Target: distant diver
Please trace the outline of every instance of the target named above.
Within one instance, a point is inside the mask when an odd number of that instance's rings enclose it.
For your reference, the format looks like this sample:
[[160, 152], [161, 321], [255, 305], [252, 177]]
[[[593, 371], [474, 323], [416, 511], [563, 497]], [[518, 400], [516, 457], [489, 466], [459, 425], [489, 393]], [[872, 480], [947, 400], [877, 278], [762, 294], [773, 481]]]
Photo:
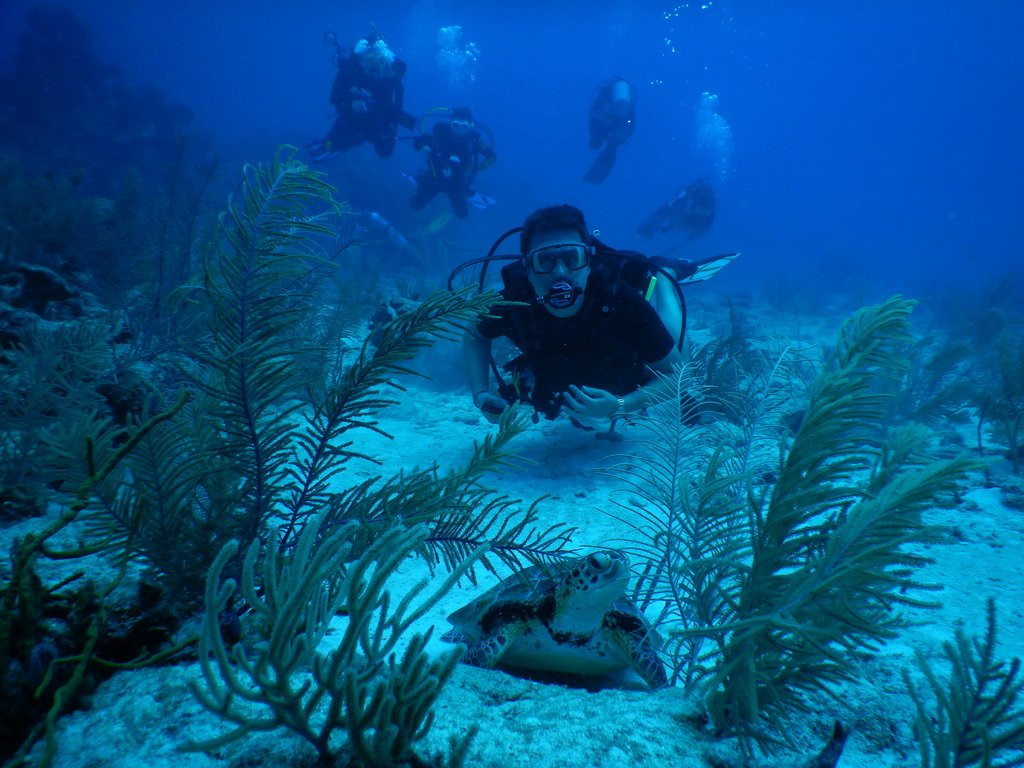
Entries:
[[665, 203], [644, 220], [637, 230], [640, 235], [649, 239], [658, 234], [663, 234], [672, 231], [682, 231], [687, 233], [689, 240], [702, 236], [710, 229], [716, 217], [718, 206], [717, 198], [713, 189], [704, 179], [698, 179], [686, 188], [678, 191]]
[[492, 135], [486, 127], [474, 122], [471, 111], [466, 107], [457, 107], [450, 110], [435, 110], [418, 121], [419, 134], [412, 140], [413, 148], [427, 155], [427, 167], [415, 177], [416, 191], [411, 200], [412, 209], [419, 210], [426, 206], [429, 201], [442, 192], [448, 196], [454, 213], [459, 219], [468, 216], [468, 206], [486, 207], [493, 199], [473, 191], [473, 184], [477, 173], [496, 161]]
[[412, 129], [416, 119], [410, 114], [403, 112], [404, 88], [403, 80], [407, 67], [406, 63], [395, 55], [375, 30], [370, 36], [360, 39], [350, 52], [344, 51], [333, 33], [327, 33], [324, 41], [335, 46], [338, 71], [331, 90], [330, 100], [336, 111], [337, 117], [327, 136], [306, 145], [314, 162], [318, 162], [367, 142], [372, 143], [378, 155], [383, 158], [390, 157], [396, 145], [398, 125]]
[[632, 84], [624, 78], [615, 77], [600, 84], [592, 99], [589, 116], [589, 145], [592, 150], [600, 150], [584, 177], [585, 182], [602, 183], [610, 173], [615, 163], [618, 147], [627, 141], [633, 134], [635, 119], [636, 92]]

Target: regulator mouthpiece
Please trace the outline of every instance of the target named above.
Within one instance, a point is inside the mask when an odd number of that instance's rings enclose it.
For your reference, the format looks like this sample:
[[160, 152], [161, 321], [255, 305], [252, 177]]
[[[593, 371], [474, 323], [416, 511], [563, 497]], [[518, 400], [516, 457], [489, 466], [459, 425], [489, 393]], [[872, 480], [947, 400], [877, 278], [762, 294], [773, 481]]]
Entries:
[[541, 302], [557, 309], [565, 309], [571, 307], [579, 300], [582, 295], [582, 291], [567, 281], [559, 280], [550, 287], [546, 295], [539, 297]]

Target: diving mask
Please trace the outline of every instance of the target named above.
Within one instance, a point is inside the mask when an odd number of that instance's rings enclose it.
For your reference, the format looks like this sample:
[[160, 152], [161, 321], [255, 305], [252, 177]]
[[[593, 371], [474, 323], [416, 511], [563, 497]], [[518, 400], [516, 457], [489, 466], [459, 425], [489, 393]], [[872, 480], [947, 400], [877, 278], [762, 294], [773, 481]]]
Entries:
[[537, 274], [549, 274], [554, 270], [558, 261], [562, 261], [567, 271], [576, 271], [584, 268], [589, 265], [590, 248], [580, 243], [555, 243], [530, 251], [527, 255], [527, 261], [532, 271]]

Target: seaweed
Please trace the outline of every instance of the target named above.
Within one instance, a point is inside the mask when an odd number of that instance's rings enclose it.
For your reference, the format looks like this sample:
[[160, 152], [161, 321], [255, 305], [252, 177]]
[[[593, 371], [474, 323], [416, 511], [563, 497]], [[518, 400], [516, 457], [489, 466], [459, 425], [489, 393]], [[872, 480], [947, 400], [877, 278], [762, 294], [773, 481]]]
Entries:
[[[859, 311], [844, 324], [837, 346], [813, 385], [807, 414], [792, 440], [777, 422], [783, 413], [773, 372], [764, 378], [765, 409], [747, 414], [755, 419], [737, 442], [735, 435], [711, 432], [694, 440], [685, 436], [673, 405], [654, 414], [655, 446], [663, 446], [650, 467], [632, 473], [634, 491], [654, 507], [633, 524], [644, 549], [652, 555], [644, 574], [650, 581], [646, 589], [664, 613], [676, 675], [689, 682], [703, 680], [709, 716], [718, 733], [736, 735], [747, 754], [756, 746], [769, 750], [786, 743], [785, 718], [808, 707], [804, 693], [829, 690], [840, 681], [854, 679], [856, 654], [873, 651], [899, 629], [899, 605], [934, 606], [916, 594], [936, 587], [915, 578], [915, 571], [929, 560], [911, 547], [943, 538], [922, 520], [922, 513], [941, 502], [978, 463], [963, 456], [936, 462], [928, 454], [929, 431], [921, 427], [887, 427], [891, 386], [904, 374], [911, 302], [898, 298]], [[772, 468], [769, 450], [743, 451], [761, 434], [775, 434], [777, 464]], [[679, 458], [685, 450], [697, 456]]]
[[[626, 500], [616, 502], [623, 512], [619, 516], [639, 534], [628, 541], [630, 551], [644, 565], [631, 594], [641, 607], [659, 606], [660, 623], [675, 630], [726, 624], [736, 616], [732, 596], [748, 565], [753, 534], [748, 494], [777, 476], [782, 442], [790, 432], [783, 417], [792, 404], [794, 368], [803, 362], [786, 346], [769, 353], [746, 348], [744, 364], [732, 366], [739, 375], [732, 391], [708, 384], [702, 359], [663, 377], [663, 395], [651, 417], [639, 420], [650, 436], [642, 439], [644, 462], [629, 460], [610, 469], [628, 488]], [[664, 647], [675, 677], [689, 688], [712, 673], [708, 663], [721, 648], [709, 651], [702, 636], [673, 631]], [[704, 413], [731, 412], [737, 423], [703, 419]]]
[[[386, 767], [414, 763], [413, 744], [427, 733], [432, 723], [431, 707], [453, 671], [460, 654], [456, 650], [433, 660], [424, 652], [431, 631], [406, 638], [407, 629], [441, 599], [483, 551], [477, 549], [428, 594], [426, 578], [405, 592], [394, 607], [386, 584], [401, 563], [423, 543], [426, 527], [392, 527], [363, 549], [357, 543], [358, 522], [321, 532], [322, 517], [306, 524], [292, 552], [281, 556], [273, 533], [263, 556], [258, 541], [250, 546], [243, 565], [241, 588], [244, 602], [252, 609], [246, 620], [253, 645], [240, 644], [229, 650], [222, 637], [220, 615], [229, 604], [237, 585], [231, 579], [221, 584], [224, 568], [238, 545], [233, 542], [224, 548], [210, 570], [199, 655], [204, 684], [193, 689], [202, 704], [234, 726], [214, 739], [186, 744], [187, 751], [213, 750], [254, 732], [286, 727], [314, 746], [320, 765], [338, 765], [342, 752], [331, 740], [335, 731], [344, 730], [349, 748], [361, 765]], [[324, 655], [317, 650], [336, 614], [348, 617], [339, 641]]]
[[[698, 419], [690, 418], [703, 409], [718, 410], [706, 397], [698, 401], [684, 397], [701, 384], [700, 373], [691, 366], [679, 368], [675, 375], [662, 377], [664, 398], [650, 418], [638, 418], [648, 434], [642, 441], [644, 460], [639, 462], [629, 455], [607, 470], [622, 483], [624, 498], [614, 500], [621, 511], [616, 515], [634, 529], [635, 535], [625, 541], [626, 549], [643, 568], [633, 583], [631, 596], [642, 610], [657, 606], [660, 625], [677, 627], [709, 626], [728, 620], [731, 614], [728, 604], [728, 582], [735, 580], [749, 549], [746, 512], [740, 487], [745, 475], [729, 445], [727, 430], [716, 421], [707, 427], [698, 426]], [[709, 673], [702, 665], [704, 638], [674, 636], [669, 639], [664, 650], [670, 659], [674, 682], [681, 680], [688, 687]]]
[[[488, 569], [559, 557], [569, 540], [563, 525], [537, 532], [533, 506], [520, 514], [517, 503], [481, 487], [480, 478], [512, 460], [506, 446], [524, 427], [523, 418], [509, 414], [495, 436], [478, 445], [466, 467], [443, 474], [435, 468], [404, 473], [383, 481], [375, 477], [336, 493], [338, 477], [352, 459], [375, 461], [353, 438], [359, 430], [386, 435], [375, 418], [403, 388], [398, 377], [415, 373], [407, 363], [435, 337], [446, 337], [488, 310], [495, 296], [440, 292], [388, 323], [373, 348], [367, 342], [350, 366], [337, 366], [325, 384], [309, 386], [307, 400], [294, 400], [294, 387], [283, 364], [302, 343], [288, 333], [293, 314], [294, 286], [283, 296], [279, 285], [290, 283], [295, 265], [281, 264], [303, 240], [294, 226], [285, 238], [254, 247], [256, 235], [232, 236], [227, 274], [213, 296], [214, 354], [205, 354], [202, 361], [217, 374], [204, 394], [225, 399], [227, 407], [214, 403], [216, 451], [196, 451], [196, 456], [228, 456], [215, 484], [203, 484], [220, 536], [230, 535], [206, 581], [205, 618], [200, 650], [206, 688], [196, 691], [202, 703], [234, 726], [220, 739], [191, 746], [201, 750], [242, 737], [250, 731], [287, 726], [313, 745], [324, 765], [338, 760], [330, 735], [342, 728], [357, 759], [368, 765], [390, 765], [413, 760], [412, 745], [429, 727], [431, 706], [454, 668], [456, 655], [432, 662], [424, 651], [427, 636], [403, 637], [410, 624], [463, 576], [472, 577], [477, 563]], [[385, 582], [399, 564], [412, 554], [451, 573], [428, 597], [420, 597], [426, 582], [404, 594], [393, 611]], [[286, 161], [252, 177], [267, 197], [288, 192], [287, 175], [320, 200], [315, 173]], [[339, 645], [322, 658], [315, 651], [333, 615], [346, 614], [349, 626]], [[220, 633], [223, 613], [244, 614], [240, 644], [230, 651]], [[237, 211], [236, 234], [275, 220], [259, 205]], [[271, 261], [240, 269], [238, 253]], [[465, 752], [465, 744], [453, 746], [452, 761]], [[395, 655], [397, 644], [409, 642], [401, 659]], [[259, 306], [258, 323], [246, 315]], [[218, 503], [234, 504], [213, 514]], [[254, 337], [242, 343], [246, 328]], [[241, 699], [257, 707], [237, 706]]]
[[1024, 682], [1020, 675], [1021, 662], [1017, 657], [1007, 662], [996, 659], [996, 608], [994, 600], [989, 598], [986, 603], [986, 630], [983, 638], [970, 637], [958, 627], [954, 640], [945, 642], [942, 647], [951, 672], [947, 680], [941, 680], [921, 650], [915, 650], [917, 662], [926, 682], [922, 690], [915, 684], [907, 670], [903, 671], [904, 682], [916, 705], [917, 717], [914, 730], [920, 749], [922, 768], [966, 768], [977, 765], [999, 768], [1024, 765], [1024, 709], [1021, 696]]
[[[240, 552], [264, 537], [271, 518], [283, 520], [280, 548], [289, 550], [307, 520], [331, 508], [329, 525], [362, 518], [367, 540], [398, 519], [410, 524], [435, 520], [449, 528], [455, 519], [472, 519], [486, 496], [474, 488], [481, 475], [505, 461], [502, 447], [520, 430], [510, 426], [492, 449], [476, 455], [467, 469], [442, 478], [428, 471], [386, 482], [360, 484], [342, 493], [332, 491], [338, 475], [352, 459], [374, 460], [355, 446], [350, 435], [357, 430], [378, 430], [374, 415], [396, 401], [386, 391], [402, 392], [397, 376], [412, 374], [406, 363], [434, 339], [485, 311], [492, 297], [440, 293], [388, 324], [375, 348], [365, 343], [354, 362], [332, 366], [331, 375], [319, 381], [297, 379], [296, 371], [311, 371], [294, 363], [310, 350], [309, 340], [293, 332], [309, 312], [301, 298], [321, 263], [315, 240], [330, 232], [322, 212], [334, 210], [331, 190], [317, 174], [282, 154], [266, 167], [247, 169], [241, 202], [227, 209], [223, 246], [209, 257], [201, 284], [192, 286], [193, 301], [209, 323], [208, 340], [196, 352], [193, 381], [200, 391], [179, 419], [155, 429], [127, 462], [129, 471], [96, 488], [96, 504], [86, 515], [92, 541], [105, 541], [114, 557], [140, 558], [177, 611], [186, 615], [202, 601], [205, 565], [230, 540], [238, 540]], [[436, 538], [434, 546], [448, 549], [447, 564], [455, 561], [450, 538]], [[478, 511], [481, 517], [499, 510], [493, 504]], [[513, 541], [500, 551], [515, 559]], [[237, 580], [240, 562], [227, 567]], [[514, 515], [508, 504], [502, 514]]]
[[[52, 628], [47, 626], [47, 606], [61, 598], [57, 592], [78, 577], [50, 586], [44, 585], [35, 573], [35, 566], [39, 558], [62, 559], [76, 558], [97, 550], [89, 548], [64, 552], [53, 547], [50, 541], [75, 522], [92, 501], [95, 487], [108, 479], [151, 429], [173, 418], [186, 402], [187, 397], [184, 393], [172, 408], [154, 416], [135, 430], [101, 461], [97, 461], [92, 439], [85, 440], [87, 474], [74, 495], [74, 500], [53, 520], [37, 532], [29, 534], [15, 543], [11, 553], [11, 574], [0, 590], [0, 667], [10, 676], [12, 658], [29, 658], [38, 646], [49, 639]], [[81, 648], [75, 655], [58, 657], [56, 648], [38, 660], [46, 667], [42, 679], [35, 681], [34, 697], [41, 701], [46, 710], [44, 719], [31, 728], [9, 764], [23, 764], [32, 745], [40, 738], [45, 738], [46, 745], [38, 766], [48, 766], [56, 755], [55, 722], [76, 699], [89, 670], [102, 662], [97, 652], [107, 615], [107, 600], [121, 582], [125, 573], [123, 567], [114, 579], [93, 594], [88, 586], [74, 598], [80, 602], [84, 593], [89, 603], [87, 615], [83, 617]], [[71, 673], [58, 676], [58, 668], [71, 665]]]
[[[66, 432], [73, 428], [72, 423], [83, 419], [92, 422], [107, 410], [97, 387], [109, 379], [103, 326], [95, 322], [50, 326], [36, 320], [23, 329], [20, 342], [8, 353], [4, 373], [5, 385], [0, 391], [0, 519], [21, 518], [41, 513], [49, 495], [47, 486], [63, 482], [70, 488], [76, 487], [74, 480], [67, 480], [66, 467], [54, 457], [67, 449]], [[80, 456], [70, 462], [81, 468]]]
[[976, 386], [968, 372], [970, 361], [966, 344], [955, 341], [938, 341], [932, 338], [924, 338], [916, 341], [907, 349], [908, 363], [902, 379], [895, 389], [892, 408], [894, 421], [919, 423], [937, 431], [945, 429], [950, 422], [966, 421], [966, 412], [971, 403]]
[[[182, 391], [172, 411], [162, 414], [157, 396], [123, 426], [93, 408], [49, 427], [42, 445], [66, 487], [81, 481], [68, 521], [81, 522], [82, 544], [63, 552], [36, 545], [32, 555], [68, 559], [102, 553], [118, 566], [118, 584], [134, 560], [145, 566], [144, 577], [162, 589], [161, 621], [177, 627], [205, 605], [208, 626], [218, 624], [220, 615], [273, 616], [273, 627], [246, 618], [242, 639], [248, 643], [273, 638], [266, 662], [296, 676], [312, 665], [318, 691], [350, 714], [349, 739], [360, 759], [382, 765], [410, 753], [410, 743], [429, 726], [430, 708], [456, 661], [430, 662], [423, 653], [424, 639], [413, 638], [402, 660], [390, 657], [395, 643], [418, 613], [410, 610], [411, 593], [392, 611], [381, 579], [410, 554], [451, 573], [429, 600], [436, 601], [460, 575], [473, 579], [476, 565], [490, 570], [561, 557], [571, 532], [561, 525], [538, 531], [536, 511], [482, 487], [482, 477], [512, 461], [507, 444], [526, 427], [522, 417], [510, 413], [496, 434], [479, 444], [465, 467], [441, 474], [437, 467], [361, 482], [338, 492], [340, 474], [351, 460], [377, 461], [354, 441], [358, 431], [385, 434], [376, 418], [403, 390], [401, 377], [415, 373], [408, 362], [436, 337], [449, 337], [487, 311], [495, 296], [439, 292], [384, 326], [375, 347], [367, 341], [349, 366], [338, 360], [325, 379], [305, 380], [311, 369], [292, 364], [310, 350], [310, 341], [295, 331], [309, 314], [301, 296], [321, 266], [318, 239], [331, 233], [324, 213], [335, 209], [330, 187], [315, 173], [283, 153], [265, 167], [246, 169], [241, 201], [226, 210], [221, 246], [210, 254], [202, 279], [185, 292], [209, 330], [203, 343], [193, 345], [194, 358], [178, 362], [199, 392]], [[351, 594], [336, 609], [376, 616], [372, 635], [359, 630], [360, 652], [375, 657], [373, 678], [357, 676], [349, 660], [329, 668], [318, 666], [307, 628], [330, 617], [316, 612], [325, 584], [343, 585]], [[102, 586], [73, 660], [76, 674], [96, 664], [117, 666], [97, 656], [104, 637], [107, 585]], [[32, 598], [48, 590], [22, 566], [17, 582], [4, 588]], [[177, 646], [137, 660], [138, 665], [164, 659], [197, 642], [186, 636]], [[255, 698], [280, 711], [279, 690], [260, 686]], [[242, 715], [228, 704], [229, 695], [213, 708], [235, 723]], [[275, 599], [289, 589], [295, 601], [286, 611]], [[310, 640], [300, 653], [289, 641], [301, 635]], [[220, 580], [243, 585], [240, 595], [220, 586]], [[208, 630], [203, 653], [218, 652]], [[453, 744], [452, 761], [465, 754], [465, 744]], [[42, 616], [31, 606], [15, 615]]]
[[914, 578], [914, 570], [930, 561], [908, 549], [909, 545], [941, 540], [937, 532], [922, 523], [921, 515], [977, 465], [963, 456], [949, 461], [929, 461], [926, 450], [929, 433], [911, 428], [883, 431], [886, 397], [876, 394], [875, 381], [899, 377], [906, 363], [901, 351], [908, 338], [908, 317], [913, 303], [898, 298], [861, 310], [844, 324], [836, 350], [819, 377], [806, 416], [789, 449], [776, 482], [767, 493], [751, 495], [754, 529], [752, 558], [735, 597], [736, 619], [729, 625], [716, 627], [711, 634], [725, 642], [708, 705], [716, 725], [748, 742], [769, 743], [754, 725], [761, 719], [779, 734], [784, 713], [805, 708], [802, 691], [827, 690], [833, 683], [854, 677], [853, 652], [872, 650], [895, 633], [900, 621], [893, 608], [901, 604], [934, 605], [913, 596], [917, 591], [935, 588]]

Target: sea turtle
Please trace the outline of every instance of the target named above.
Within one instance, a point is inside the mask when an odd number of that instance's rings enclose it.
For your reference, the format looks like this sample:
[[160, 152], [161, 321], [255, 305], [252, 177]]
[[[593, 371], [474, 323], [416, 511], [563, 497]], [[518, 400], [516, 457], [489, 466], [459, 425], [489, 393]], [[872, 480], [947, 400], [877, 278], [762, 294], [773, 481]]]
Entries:
[[603, 550], [552, 568], [530, 567], [510, 577], [447, 617], [453, 627], [442, 639], [468, 646], [462, 662], [488, 668], [498, 663], [523, 668], [589, 675], [603, 675], [630, 668], [636, 671], [652, 689], [667, 685], [667, 674], [657, 654], [662, 639], [632, 601], [623, 596], [630, 576], [628, 558], [617, 550]]

